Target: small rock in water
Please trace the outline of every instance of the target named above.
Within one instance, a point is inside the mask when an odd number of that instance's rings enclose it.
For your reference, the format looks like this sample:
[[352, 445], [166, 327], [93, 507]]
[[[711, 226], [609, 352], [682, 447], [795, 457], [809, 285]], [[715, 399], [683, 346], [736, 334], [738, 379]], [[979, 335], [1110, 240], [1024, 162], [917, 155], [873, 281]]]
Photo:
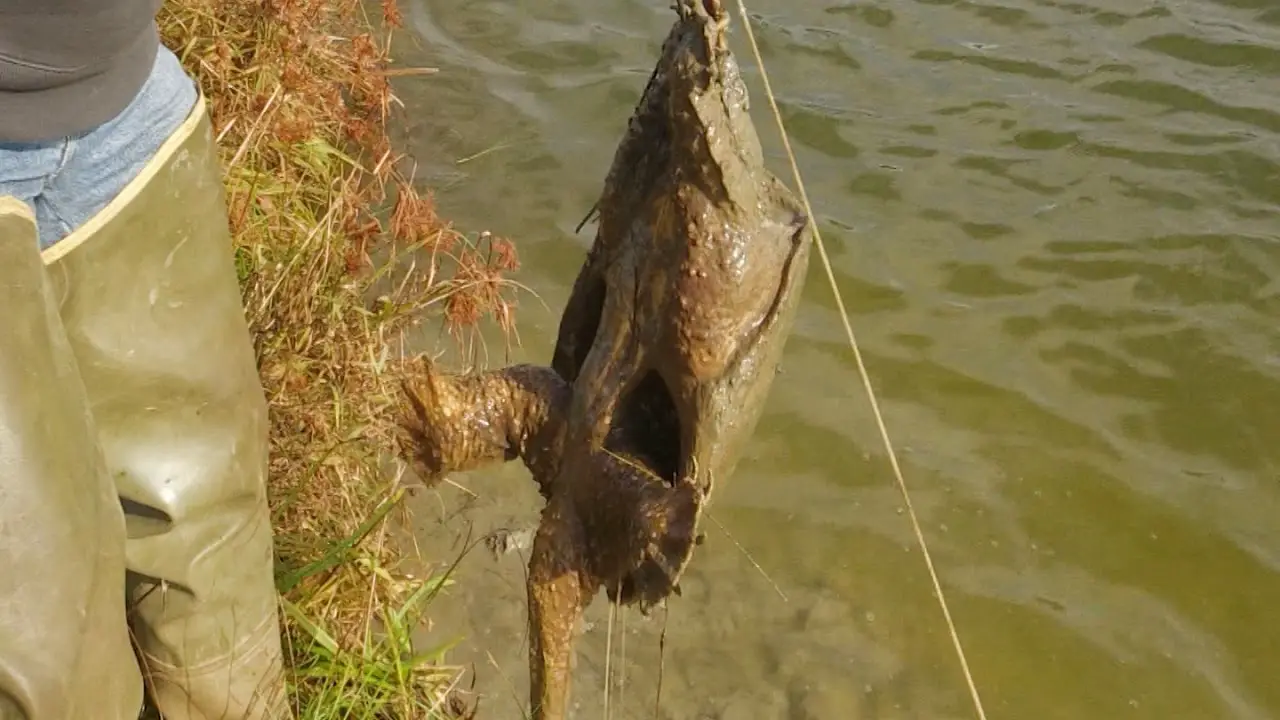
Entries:
[[525, 551], [531, 548], [536, 528], [530, 527], [518, 530], [503, 529], [492, 532], [485, 538], [485, 543], [488, 548], [497, 558], [513, 552]]

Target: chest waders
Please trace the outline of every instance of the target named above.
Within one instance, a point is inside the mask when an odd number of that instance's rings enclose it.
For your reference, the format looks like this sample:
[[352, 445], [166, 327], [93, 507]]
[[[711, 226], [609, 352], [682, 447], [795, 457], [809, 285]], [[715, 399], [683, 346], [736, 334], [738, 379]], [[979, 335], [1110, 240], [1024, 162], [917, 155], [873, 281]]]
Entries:
[[222, 183], [204, 98], [140, 173], [104, 210], [39, 257], [31, 213], [11, 197], [0, 203], [0, 426], [0, 717], [31, 720], [134, 719], [137, 715], [144, 680], [166, 720], [287, 718], [272, 564], [272, 533], [266, 500], [267, 412], [236, 278]]

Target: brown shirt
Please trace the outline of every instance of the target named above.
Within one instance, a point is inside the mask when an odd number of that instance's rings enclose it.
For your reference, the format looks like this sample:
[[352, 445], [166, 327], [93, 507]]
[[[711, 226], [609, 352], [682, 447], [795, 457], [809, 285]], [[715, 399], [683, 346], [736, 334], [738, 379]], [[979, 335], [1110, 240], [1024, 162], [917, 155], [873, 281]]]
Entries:
[[132, 101], [149, 75], [160, 43], [154, 18], [163, 0], [0, 0], [0, 142], [33, 142], [60, 138], [85, 132], [116, 116]]

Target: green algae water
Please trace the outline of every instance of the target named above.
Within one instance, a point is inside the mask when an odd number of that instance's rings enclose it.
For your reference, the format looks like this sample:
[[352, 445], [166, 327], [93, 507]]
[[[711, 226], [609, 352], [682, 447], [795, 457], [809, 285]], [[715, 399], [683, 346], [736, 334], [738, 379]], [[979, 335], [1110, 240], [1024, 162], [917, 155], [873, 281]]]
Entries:
[[[1271, 0], [814, 1], [754, 0], [755, 27], [837, 275], [991, 720], [1259, 720], [1280, 717], [1280, 6]], [[613, 718], [652, 718], [661, 674], [660, 718], [744, 720], [938, 720], [976, 717], [817, 259], [793, 335], [750, 454], [715, 496], [707, 540], [669, 613], [615, 618]], [[516, 240], [524, 263], [518, 278], [542, 298], [522, 297], [518, 361], [548, 362], [559, 313], [594, 229], [573, 230], [591, 205], [673, 16], [666, 3], [633, 0], [406, 0], [407, 31], [395, 41], [401, 63], [440, 67], [439, 75], [399, 79], [403, 141], [448, 217]], [[520, 718], [527, 692], [523, 556], [475, 552], [459, 565], [458, 584], [434, 604], [428, 641], [465, 635], [452, 659], [474, 665], [484, 718]], [[466, 534], [534, 524], [541, 504], [523, 469], [510, 467], [455, 478], [468, 492], [447, 486], [414, 500], [418, 538], [426, 554], [449, 558]], [[601, 597], [588, 613], [575, 674], [576, 718], [602, 718], [608, 607]], [[732, 39], [751, 88], [756, 123], [775, 173], [791, 177], [737, 18]]]

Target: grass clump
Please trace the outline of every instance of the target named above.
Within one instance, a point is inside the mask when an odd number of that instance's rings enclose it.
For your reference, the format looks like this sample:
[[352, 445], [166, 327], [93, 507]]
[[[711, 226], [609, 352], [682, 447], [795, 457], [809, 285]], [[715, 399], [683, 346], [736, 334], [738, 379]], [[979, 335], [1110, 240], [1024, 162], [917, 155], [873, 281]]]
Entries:
[[[387, 141], [386, 122], [395, 100], [388, 82], [387, 35], [401, 20], [392, 0], [383, 0], [380, 18], [369, 18], [362, 0], [167, 0], [160, 21], [165, 44], [176, 52], [207, 96], [222, 159], [239, 275], [271, 415], [270, 493], [277, 540], [277, 583], [283, 598], [289, 692], [298, 718], [451, 718], [461, 711], [450, 688], [457, 674], [443, 664], [442, 649], [414, 648], [409, 638], [431, 597], [447, 584], [446, 573], [418, 579], [399, 572], [397, 550], [386, 538], [386, 521], [404, 492], [385, 470], [386, 453], [393, 445], [396, 395], [406, 364], [390, 352], [401, 332], [430, 311], [442, 313], [444, 324], [460, 341], [487, 316], [509, 331], [513, 313], [503, 274], [517, 267], [511, 244], [485, 234], [473, 242], [436, 216], [432, 203], [395, 169], [401, 164]], [[415, 258], [415, 271], [394, 270], [397, 258]], [[370, 257], [393, 258], [375, 270]]]

